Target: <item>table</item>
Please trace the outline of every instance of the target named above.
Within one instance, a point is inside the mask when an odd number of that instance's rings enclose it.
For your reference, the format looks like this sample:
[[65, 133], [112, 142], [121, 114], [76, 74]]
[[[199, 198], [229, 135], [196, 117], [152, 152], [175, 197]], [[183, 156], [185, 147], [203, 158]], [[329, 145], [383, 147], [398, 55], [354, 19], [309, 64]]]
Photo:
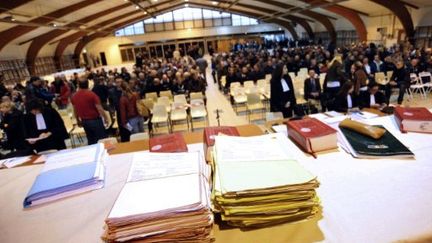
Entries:
[[[236, 242], [281, 242], [315, 242], [319, 241], [334, 242], [386, 242], [400, 240], [432, 241], [432, 165], [429, 154], [432, 148], [432, 136], [426, 134], [400, 133], [392, 116], [371, 119], [368, 123], [383, 125], [416, 153], [416, 160], [385, 159], [379, 160], [363, 160], [355, 159], [340, 149], [336, 152], [319, 155], [317, 159], [305, 154], [291, 142], [287, 148], [302, 165], [318, 177], [321, 185], [317, 191], [322, 203], [322, 214], [311, 220], [248, 231], [242, 231], [238, 229], [221, 229], [219, 225], [214, 225], [214, 234], [217, 242], [225, 243]], [[99, 242], [103, 231], [104, 221], [114, 203], [126, 180], [133, 153], [112, 154], [106, 163], [107, 171], [105, 188], [30, 209], [22, 210], [22, 201], [43, 165], [26, 166], [0, 171], [0, 242], [91, 242]], [[257, 135], [259, 127], [245, 126], [238, 129], [242, 135]], [[188, 142], [198, 141], [201, 133], [194, 133], [185, 136]], [[128, 150], [120, 143], [115, 153]], [[141, 148], [145, 143], [138, 143], [137, 147]]]
[[[145, 150], [149, 150], [149, 140], [134, 141], [133, 142], [123, 143], [116, 144], [115, 149], [108, 151], [110, 155], [118, 154], [127, 153]], [[238, 133], [242, 136], [254, 136], [263, 134], [263, 132], [258, 126], [249, 124], [247, 125], [237, 126]], [[203, 143], [203, 130], [199, 131], [182, 133], [187, 144], [199, 143]]]

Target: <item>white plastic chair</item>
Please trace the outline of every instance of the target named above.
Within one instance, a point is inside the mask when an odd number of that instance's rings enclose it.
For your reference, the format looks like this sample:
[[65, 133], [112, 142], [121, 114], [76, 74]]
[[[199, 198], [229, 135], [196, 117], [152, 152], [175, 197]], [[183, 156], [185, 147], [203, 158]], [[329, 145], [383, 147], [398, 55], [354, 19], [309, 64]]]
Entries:
[[257, 110], [261, 111], [262, 115], [265, 110], [265, 107], [260, 98], [260, 94], [256, 93], [251, 93], [247, 94], [246, 111], [247, 109], [247, 111], [249, 123], [251, 120], [251, 115], [253, 111]]
[[165, 105], [161, 104], [156, 104], [153, 108], [153, 115], [151, 119], [151, 122], [154, 124], [153, 128], [155, 131], [159, 124], [166, 124], [169, 133], [170, 129], [170, 125], [168, 113]]

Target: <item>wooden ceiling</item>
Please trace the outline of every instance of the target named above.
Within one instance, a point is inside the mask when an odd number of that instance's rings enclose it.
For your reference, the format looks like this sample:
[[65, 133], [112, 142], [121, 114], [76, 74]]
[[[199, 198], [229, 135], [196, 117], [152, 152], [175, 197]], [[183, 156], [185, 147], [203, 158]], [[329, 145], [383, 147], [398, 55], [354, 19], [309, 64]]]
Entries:
[[[68, 45], [78, 41], [75, 53], [79, 54], [83, 48], [89, 41], [112, 34], [116, 29], [142, 19], [148, 18], [169, 10], [182, 7], [186, 0], [73, 0], [63, 1], [41, 0], [0, 1], [0, 60], [2, 49], [9, 44], [20, 45], [30, 43], [27, 53], [28, 64], [32, 65], [42, 47], [46, 45], [56, 45], [55, 58], [59, 59]], [[430, 5], [430, 0], [417, 0], [413, 1], [391, 0], [268, 0], [264, 1], [252, 0], [187, 0], [189, 6], [203, 7], [221, 11], [226, 11], [257, 18], [264, 22], [275, 23], [284, 27], [296, 37], [294, 26], [298, 24], [303, 27], [310, 37], [314, 37], [311, 26], [315, 22], [322, 24], [330, 34], [332, 39], [336, 38], [335, 28], [333, 23], [339, 19], [347, 19], [357, 31], [360, 40], [366, 40], [367, 33], [362, 17], [372, 15], [393, 13], [399, 18], [408, 36], [414, 36], [414, 28], [409, 9]]]

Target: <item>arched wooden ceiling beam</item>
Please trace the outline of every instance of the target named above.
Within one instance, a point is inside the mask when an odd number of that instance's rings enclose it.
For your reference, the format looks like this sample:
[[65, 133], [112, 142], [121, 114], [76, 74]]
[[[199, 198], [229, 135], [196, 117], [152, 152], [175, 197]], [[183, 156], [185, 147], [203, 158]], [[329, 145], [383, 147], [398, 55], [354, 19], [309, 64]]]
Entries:
[[[331, 40], [336, 41], [336, 32], [334, 27], [330, 20], [325, 16], [321, 14], [314, 12], [310, 10], [305, 10], [300, 12], [302, 15], [307, 16], [321, 23], [326, 28], [330, 35]], [[294, 8], [295, 6], [287, 4], [274, 0], [267, 0], [263, 3], [267, 4], [272, 5], [280, 9], [287, 9]], [[262, 1], [255, 0], [255, 1], [262, 2]]]
[[5, 13], [3, 12], [8, 12], [14, 9], [31, 1], [33, 0], [12, 0], [14, 1], [8, 0], [10, 1], [1, 1], [0, 4], [0, 14]]
[[[349, 21], [353, 25], [357, 32], [358, 37], [360, 41], [366, 41], [367, 39], [367, 30], [365, 25], [363, 21], [360, 17], [359, 14], [351, 9], [335, 4], [336, 5], [326, 6], [322, 6], [322, 8], [326, 10], [339, 15], [343, 17]], [[323, 4], [327, 2], [320, 0], [302, 0], [302, 1], [311, 5], [314, 6], [314, 5], [319, 6], [319, 4]]]
[[[34, 66], [35, 60], [40, 50], [43, 46], [51, 41], [51, 40], [68, 32], [69, 30], [58, 29], [46, 33], [39, 36], [33, 39], [30, 46], [27, 51], [26, 60], [27, 66], [29, 67], [29, 71], [32, 75], [34, 72]], [[131, 5], [129, 4], [126, 4], [111, 8], [83, 18], [76, 21], [70, 23], [65, 26], [69, 27], [81, 27], [82, 23], [86, 23], [103, 16], [122, 9]]]
[[[284, 17], [284, 18], [297, 23], [301, 25], [305, 30], [310, 38], [314, 38], [314, 34], [312, 29], [306, 19], [300, 17], [289, 15], [288, 15]], [[272, 9], [266, 8], [250, 5], [245, 4], [241, 3], [237, 3], [237, 6], [251, 9], [258, 10], [258, 11], [271, 14], [273, 12], [275, 12]], [[292, 25], [291, 28], [293, 28]]]
[[[314, 38], [314, 34], [312, 29], [308, 22], [308, 19], [303, 18], [296, 16], [290, 15], [284, 16], [285, 17], [283, 18], [299, 24], [304, 28], [310, 38]], [[237, 3], [236, 6], [258, 11], [269, 14], [270, 15], [274, 13], [278, 13], [274, 9], [262, 7], [257, 6], [248, 4], [241, 3]], [[228, 4], [231, 2], [225, 1], [217, 1], [220, 3]], [[290, 28], [293, 28], [292, 24], [291, 26], [290, 24]], [[271, 18], [274, 19], [276, 18]]]
[[405, 3], [399, 0], [387, 1], [389, 0], [369, 0], [380, 5], [392, 11], [398, 18], [402, 24], [403, 27], [407, 36], [411, 41], [415, 33], [413, 21], [411, 15], [405, 5]]
[[[57, 10], [36, 18], [28, 22], [39, 24], [47, 24], [59, 18], [81, 9], [98, 2], [102, 2], [102, 0], [85, 0]], [[1, 39], [0, 37], [0, 51], [10, 42], [15, 39], [29, 32], [38, 28], [39, 27], [25, 26], [16, 26], [0, 32]]]
[[[85, 31], [79, 31], [77, 32], [67, 36], [60, 39], [55, 51], [54, 58], [57, 70], [61, 70], [60, 59], [68, 45], [74, 42], [78, 39], [87, 35], [88, 33]], [[144, 13], [140, 10], [134, 10], [136, 11], [129, 12], [101, 22], [95, 25], [90, 27], [91, 28], [98, 28], [102, 26], [107, 26], [122, 19], [129, 17], [135, 14], [142, 13]], [[167, 3], [168, 2], [159, 2], [161, 3], [151, 5], [152, 9], [156, 9], [158, 7]]]
[[[103, 33], [95, 33], [80, 40], [74, 50], [74, 55], [79, 56], [86, 45], [95, 39], [100, 38], [107, 35]], [[272, 20], [268, 22], [271, 22], [278, 24], [284, 27], [289, 31], [290, 31], [294, 38], [298, 38], [297, 34], [294, 29], [289, 22], [277, 19], [272, 19]], [[144, 18], [144, 15], [136, 18], [131, 19], [107, 28], [106, 29], [113, 31], [124, 26], [135, 22], [140, 20]], [[235, 9], [231, 8], [230, 12], [244, 15], [256, 18], [260, 16], [259, 14], [249, 12]], [[183, 5], [183, 2], [178, 4], [170, 6], [165, 9], [157, 10], [159, 11], [153, 13], [157, 15], [164, 12], [174, 9]], [[194, 5], [198, 7], [208, 8], [215, 9], [215, 6], [202, 3], [195, 3], [189, 2], [190, 6]], [[222, 10], [220, 7], [216, 7], [217, 9]]]

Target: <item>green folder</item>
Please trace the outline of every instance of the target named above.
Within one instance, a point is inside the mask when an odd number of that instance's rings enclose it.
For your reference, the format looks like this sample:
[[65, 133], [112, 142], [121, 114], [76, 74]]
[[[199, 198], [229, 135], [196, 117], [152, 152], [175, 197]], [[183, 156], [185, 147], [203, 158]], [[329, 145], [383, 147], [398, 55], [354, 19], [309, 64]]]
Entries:
[[[340, 127], [341, 132], [342, 132], [352, 149], [352, 153], [354, 157], [363, 158], [377, 158], [392, 157], [413, 158], [414, 154], [404, 145], [395, 137], [387, 130], [383, 136], [379, 139], [375, 139], [361, 134], [352, 130]], [[378, 125], [377, 127], [385, 129], [384, 127]]]

